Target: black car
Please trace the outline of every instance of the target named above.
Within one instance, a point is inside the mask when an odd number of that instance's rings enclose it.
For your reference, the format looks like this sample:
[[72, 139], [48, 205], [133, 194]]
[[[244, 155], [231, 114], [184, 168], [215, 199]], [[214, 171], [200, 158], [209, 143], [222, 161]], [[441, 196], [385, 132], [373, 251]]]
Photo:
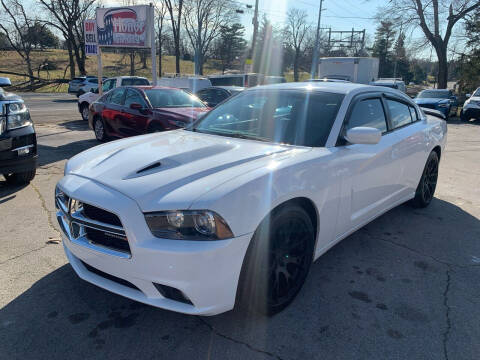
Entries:
[[2, 87], [11, 85], [9, 78], [0, 78], [0, 172], [10, 184], [24, 184], [28, 183], [35, 177], [37, 157], [37, 144], [35, 130], [28, 110], [23, 100], [15, 94], [6, 92]]
[[245, 89], [244, 87], [230, 86], [211, 86], [213, 87], [208, 87], [201, 90], [196, 93], [196, 96], [205, 103], [208, 107], [214, 107], [226, 99], [234, 95], [238, 94]]

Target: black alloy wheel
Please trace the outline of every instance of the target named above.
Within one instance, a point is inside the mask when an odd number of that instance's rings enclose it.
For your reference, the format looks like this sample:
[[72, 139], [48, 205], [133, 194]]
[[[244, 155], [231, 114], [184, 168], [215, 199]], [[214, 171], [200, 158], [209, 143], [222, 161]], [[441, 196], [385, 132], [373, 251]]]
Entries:
[[439, 159], [437, 153], [434, 151], [432, 151], [429, 156], [426, 163], [422, 176], [418, 185], [414, 199], [412, 200], [412, 204], [416, 207], [422, 208], [428, 206], [433, 199], [437, 183], [438, 177], [438, 173]]
[[315, 232], [312, 221], [306, 211], [298, 205], [289, 205], [274, 211], [270, 217], [264, 220], [255, 233], [245, 257], [239, 284], [238, 301], [239, 305], [246, 310], [267, 315], [273, 315], [281, 311], [293, 301], [305, 282], [313, 257], [315, 238]]

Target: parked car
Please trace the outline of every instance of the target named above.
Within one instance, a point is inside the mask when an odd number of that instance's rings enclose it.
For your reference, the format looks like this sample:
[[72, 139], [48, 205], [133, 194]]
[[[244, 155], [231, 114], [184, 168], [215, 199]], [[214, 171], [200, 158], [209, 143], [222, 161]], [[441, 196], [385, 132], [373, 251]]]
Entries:
[[420, 107], [429, 108], [437, 110], [443, 113], [447, 119], [452, 114], [456, 114], [458, 107], [458, 101], [456, 97], [451, 90], [445, 89], [428, 89], [420, 92], [414, 100]]
[[[131, 76], [121, 76], [117, 77], [109, 78], [103, 81], [102, 85], [102, 89], [103, 93], [105, 93], [112, 89], [116, 88], [116, 87], [132, 85], [138, 86], [143, 85], [151, 85], [148, 79], [143, 77]], [[89, 106], [100, 97], [98, 87], [78, 97], [78, 108], [83, 120], [88, 121]]]
[[404, 93], [406, 93], [406, 86], [404, 81], [400, 79], [391, 78], [381, 78], [376, 81], [370, 83], [371, 85], [378, 86], [388, 87], [391, 88], [396, 89], [403, 92]]
[[157, 85], [160, 86], [177, 88], [181, 89], [186, 90], [192, 93], [195, 93], [200, 90], [211, 86], [212, 85], [209, 79], [201, 76], [170, 76], [172, 77], [165, 76], [167, 77], [162, 77], [157, 80]]
[[264, 76], [262, 83], [262, 85], [268, 85], [275, 84], [286, 83], [287, 81], [285, 77], [283, 76]]
[[351, 83], [349, 82], [351, 81], [342, 79], [334, 78], [319, 78], [315, 79], [309, 79], [305, 81], [308, 82], [336, 82]]
[[467, 98], [468, 98], [465, 102], [461, 112], [461, 120], [466, 121], [470, 120], [471, 118], [480, 119], [480, 88], [477, 88], [473, 94], [474, 95], [468, 94], [467, 93]]
[[5, 178], [7, 183], [16, 185], [29, 183], [36, 175], [37, 149], [36, 135], [32, 120], [28, 109], [23, 100], [18, 96], [12, 93], [7, 92], [2, 88], [11, 85], [9, 78], [0, 78], [0, 172]]
[[80, 88], [81, 87], [87, 83], [87, 80], [97, 79], [97, 77], [95, 76], [81, 76], [73, 78], [69, 83], [68, 92], [68, 93], [77, 95], [78, 92]]
[[206, 112], [210, 109], [195, 96], [180, 89], [148, 86], [123, 86], [110, 91], [92, 104], [89, 109], [89, 127], [94, 130], [97, 140], [104, 141], [110, 138], [120, 138], [154, 132], [164, 131], [184, 127], [192, 123], [201, 114]]
[[241, 87], [231, 86], [216, 86], [214, 87], [209, 87], [201, 90], [196, 93], [197, 97], [204, 102], [207, 106], [212, 107], [216, 106], [223, 101], [232, 96], [241, 93], [245, 88]]
[[[432, 200], [437, 180], [439, 163], [446, 141], [446, 121], [425, 115], [411, 99], [396, 90], [348, 83], [288, 83], [247, 89], [212, 110], [188, 128], [116, 141], [81, 153], [69, 160], [65, 168], [65, 176], [56, 187], [57, 218], [64, 233], [64, 248], [69, 262], [81, 278], [110, 291], [153, 306], [189, 314], [212, 315], [232, 309], [236, 303], [267, 314], [277, 313], [293, 301], [306, 279], [311, 263], [342, 239], [399, 204], [410, 201], [417, 207], [427, 207]], [[278, 109], [291, 109], [278, 116], [274, 116]]]
[[233, 73], [231, 74], [213, 75], [209, 75], [208, 78], [210, 81], [212, 86], [231, 86], [248, 87], [252, 87], [263, 84], [264, 76], [263, 74], [251, 73], [245, 74], [241, 74]]

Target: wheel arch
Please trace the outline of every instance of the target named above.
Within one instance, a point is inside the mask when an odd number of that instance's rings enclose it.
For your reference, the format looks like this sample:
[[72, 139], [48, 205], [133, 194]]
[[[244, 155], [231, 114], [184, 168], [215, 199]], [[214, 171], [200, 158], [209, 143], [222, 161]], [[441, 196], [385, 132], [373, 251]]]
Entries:
[[431, 150], [437, 153], [439, 159], [440, 161], [441, 155], [441, 147], [438, 145], [436, 146]]

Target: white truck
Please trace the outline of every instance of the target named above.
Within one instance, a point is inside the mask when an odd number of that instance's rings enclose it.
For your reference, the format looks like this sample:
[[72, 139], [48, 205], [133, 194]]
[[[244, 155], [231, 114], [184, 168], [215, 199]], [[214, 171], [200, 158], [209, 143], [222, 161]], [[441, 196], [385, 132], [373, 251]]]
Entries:
[[370, 57], [324, 57], [319, 60], [318, 76], [321, 80], [323, 78], [349, 81], [355, 83], [368, 84], [378, 79], [379, 65], [379, 59]]

